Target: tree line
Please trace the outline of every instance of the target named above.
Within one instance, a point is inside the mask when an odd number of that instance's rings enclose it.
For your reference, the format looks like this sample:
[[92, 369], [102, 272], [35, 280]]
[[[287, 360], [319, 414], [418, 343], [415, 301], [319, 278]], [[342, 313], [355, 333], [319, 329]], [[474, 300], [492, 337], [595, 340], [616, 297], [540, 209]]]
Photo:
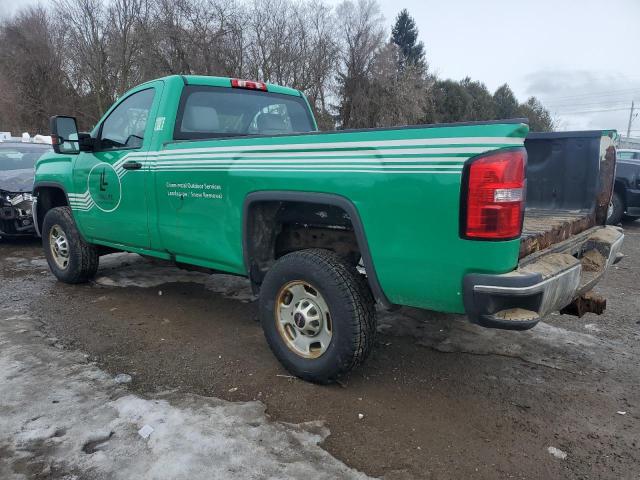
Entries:
[[202, 74], [263, 80], [300, 89], [307, 95], [321, 129], [384, 127], [400, 125], [528, 117], [532, 130], [549, 131], [555, 126], [550, 114], [535, 97], [520, 104], [506, 83], [492, 94], [483, 83], [466, 78], [461, 81], [439, 79], [430, 72], [424, 45], [419, 40], [415, 22], [406, 10], [399, 13], [391, 29], [386, 28], [377, 0], [345, 0], [334, 8], [311, 0], [143, 0], [54, 0], [47, 9], [41, 6], [23, 8], [14, 15], [0, 21], [0, 129], [18, 132], [47, 131], [50, 114], [76, 115], [82, 128], [90, 128], [116, 99], [131, 87], [148, 80], [170, 74]]

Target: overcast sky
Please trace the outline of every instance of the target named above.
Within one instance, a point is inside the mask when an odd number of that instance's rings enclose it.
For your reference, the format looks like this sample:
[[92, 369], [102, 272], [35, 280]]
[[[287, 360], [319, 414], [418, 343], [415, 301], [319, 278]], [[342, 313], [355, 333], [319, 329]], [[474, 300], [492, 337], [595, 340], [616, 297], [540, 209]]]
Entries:
[[[388, 23], [392, 23], [399, 9], [406, 7], [417, 22], [431, 68], [442, 77], [459, 80], [467, 75], [482, 81], [492, 90], [507, 82], [521, 101], [532, 95], [538, 96], [559, 120], [561, 129], [614, 128], [626, 132], [632, 99], [640, 106], [640, 0], [486, 0], [482, 1], [470, 0], [381, 0], [382, 9]], [[640, 137], [640, 115], [632, 126], [632, 135]]]
[[[630, 104], [633, 99], [640, 108], [640, 0], [456, 0], [379, 0], [389, 30], [399, 10], [405, 7], [416, 20], [431, 69], [443, 78], [461, 79], [467, 75], [486, 84], [492, 91], [504, 83], [508, 83], [522, 102], [530, 95], [538, 96], [559, 121], [560, 130], [614, 128], [626, 133]], [[21, 5], [36, 3], [36, 0], [0, 0], [0, 10], [13, 11]], [[640, 114], [632, 125], [632, 136], [640, 136]], [[333, 5], [340, 0], [327, 0]]]
[[[640, 105], [640, 0], [612, 0], [607, 2], [591, 0], [447, 0], [443, 2], [419, 0], [382, 0], [381, 5], [388, 22], [392, 22], [399, 9], [406, 7], [417, 22], [431, 68], [442, 77], [459, 80], [467, 75], [482, 81], [492, 90], [507, 82], [521, 101], [532, 95], [538, 96], [559, 121], [560, 130], [614, 128], [626, 132], [630, 105], [634, 98]], [[640, 115], [632, 127], [640, 138]]]

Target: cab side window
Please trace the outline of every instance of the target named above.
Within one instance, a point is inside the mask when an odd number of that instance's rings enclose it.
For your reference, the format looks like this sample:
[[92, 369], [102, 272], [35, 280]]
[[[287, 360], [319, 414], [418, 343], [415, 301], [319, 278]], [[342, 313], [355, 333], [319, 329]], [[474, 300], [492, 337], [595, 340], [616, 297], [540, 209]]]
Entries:
[[155, 92], [152, 88], [134, 93], [121, 102], [110, 114], [103, 123], [100, 132], [100, 144], [102, 150], [109, 150], [127, 148], [138, 148], [142, 146], [145, 132], [150, 112], [154, 97]]

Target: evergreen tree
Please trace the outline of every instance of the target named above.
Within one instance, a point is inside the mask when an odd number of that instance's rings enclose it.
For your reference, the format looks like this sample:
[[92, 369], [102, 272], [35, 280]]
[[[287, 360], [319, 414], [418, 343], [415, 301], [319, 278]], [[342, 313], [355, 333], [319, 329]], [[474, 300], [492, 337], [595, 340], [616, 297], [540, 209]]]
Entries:
[[554, 130], [555, 125], [550, 113], [536, 97], [530, 97], [526, 103], [520, 105], [519, 111], [519, 115], [529, 119], [529, 127], [531, 131], [540, 132], [548, 132]]
[[392, 29], [392, 35], [391, 40], [399, 47], [401, 54], [401, 67], [408, 65], [412, 65], [424, 69], [426, 65], [424, 48], [424, 44], [418, 41], [418, 30], [414, 20], [406, 9], [403, 9], [396, 18], [396, 21]]
[[452, 80], [437, 80], [432, 90], [433, 100], [433, 122], [438, 123], [445, 123], [467, 121], [473, 119], [473, 98], [459, 82]]
[[518, 117], [519, 113], [519, 104], [511, 88], [506, 84], [504, 84], [495, 91], [493, 97], [495, 104], [495, 109], [496, 119], [505, 119]]
[[493, 97], [483, 82], [473, 81], [470, 77], [466, 77], [459, 83], [472, 98], [472, 115], [464, 120], [486, 120], [495, 118], [495, 113], [496, 107]]

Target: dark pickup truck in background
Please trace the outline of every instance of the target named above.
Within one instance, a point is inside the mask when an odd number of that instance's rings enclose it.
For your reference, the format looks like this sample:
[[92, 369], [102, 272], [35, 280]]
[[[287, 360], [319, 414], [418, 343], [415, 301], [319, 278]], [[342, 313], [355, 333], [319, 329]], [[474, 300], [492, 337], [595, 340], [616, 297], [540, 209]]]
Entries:
[[640, 218], [640, 150], [624, 149], [617, 150], [617, 165], [614, 192], [609, 209], [607, 222], [610, 224], [618, 224], [625, 217]]

